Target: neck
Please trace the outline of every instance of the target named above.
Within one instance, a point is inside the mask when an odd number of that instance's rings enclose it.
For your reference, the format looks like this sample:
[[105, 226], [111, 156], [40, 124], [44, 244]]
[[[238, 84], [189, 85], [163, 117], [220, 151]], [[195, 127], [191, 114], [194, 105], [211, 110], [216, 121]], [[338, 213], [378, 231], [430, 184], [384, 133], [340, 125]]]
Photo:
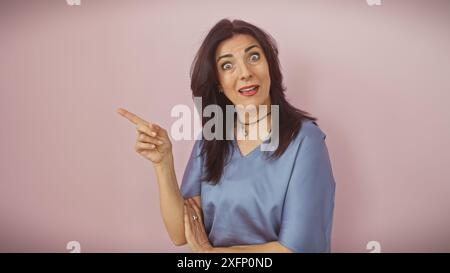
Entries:
[[271, 113], [270, 110], [269, 112], [261, 117], [259, 117], [259, 114], [256, 120], [248, 122], [242, 122], [239, 118], [239, 117], [237, 118], [238, 122], [242, 124], [243, 125], [250, 125], [260, 123], [258, 122], [262, 121], [268, 117]]
[[[256, 130], [257, 137], [258, 139], [256, 140], [261, 140], [266, 138], [271, 131], [271, 119], [270, 117], [271, 111], [269, 111], [265, 114], [252, 122], [246, 122], [248, 123], [243, 122], [242, 123], [238, 116], [236, 117], [237, 121], [236, 123], [235, 121], [235, 130], [239, 130], [244, 136], [246, 141], [249, 136], [250, 138], [249, 132], [252, 130]], [[266, 130], [265, 129], [261, 136], [260, 132], [261, 128], [258, 127], [261, 126], [265, 126]], [[259, 125], [263, 123], [266, 123], [262, 125]]]
[[271, 108], [270, 104], [265, 107], [264, 111], [261, 110], [260, 107], [256, 107], [256, 111], [251, 111], [245, 112], [247, 111], [239, 112], [238, 110], [237, 117], [238, 122], [244, 125], [251, 125], [255, 123], [257, 123], [263, 120], [271, 114]]

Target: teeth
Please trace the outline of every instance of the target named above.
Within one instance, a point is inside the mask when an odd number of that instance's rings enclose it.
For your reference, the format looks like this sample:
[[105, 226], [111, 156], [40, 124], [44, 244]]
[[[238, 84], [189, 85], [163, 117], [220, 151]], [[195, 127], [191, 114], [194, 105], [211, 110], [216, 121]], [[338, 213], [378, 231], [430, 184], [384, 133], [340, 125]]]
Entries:
[[259, 86], [254, 86], [256, 87], [253, 87], [245, 89], [241, 89], [238, 91], [242, 92], [245, 92], [253, 90], [254, 90]]

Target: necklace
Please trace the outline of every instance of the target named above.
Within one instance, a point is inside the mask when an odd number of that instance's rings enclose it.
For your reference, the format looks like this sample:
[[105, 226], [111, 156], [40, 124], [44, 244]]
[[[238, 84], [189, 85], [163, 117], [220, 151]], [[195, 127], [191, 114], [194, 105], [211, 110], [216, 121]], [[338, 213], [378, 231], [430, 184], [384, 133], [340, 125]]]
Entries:
[[247, 123], [242, 123], [238, 117], [237, 119], [241, 126], [240, 126], [243, 134], [246, 138], [248, 135], [248, 129], [244, 126], [247, 125], [248, 125], [256, 123], [260, 121], [264, 118], [271, 114], [271, 112], [270, 110], [267, 114], [255, 121]]

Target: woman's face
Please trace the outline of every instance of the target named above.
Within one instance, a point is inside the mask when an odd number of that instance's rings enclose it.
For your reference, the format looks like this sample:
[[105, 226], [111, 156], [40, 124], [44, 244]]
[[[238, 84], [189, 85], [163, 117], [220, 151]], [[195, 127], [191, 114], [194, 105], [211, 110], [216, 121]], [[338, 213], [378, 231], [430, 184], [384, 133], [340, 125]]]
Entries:
[[255, 38], [252, 35], [238, 34], [227, 40], [222, 41], [217, 48], [215, 56], [216, 66], [218, 73], [219, 82], [226, 97], [235, 105], [242, 105], [245, 107], [249, 105], [253, 105], [257, 107], [260, 105], [267, 105], [270, 110], [270, 97], [269, 93], [271, 84], [268, 64], [262, 48]]

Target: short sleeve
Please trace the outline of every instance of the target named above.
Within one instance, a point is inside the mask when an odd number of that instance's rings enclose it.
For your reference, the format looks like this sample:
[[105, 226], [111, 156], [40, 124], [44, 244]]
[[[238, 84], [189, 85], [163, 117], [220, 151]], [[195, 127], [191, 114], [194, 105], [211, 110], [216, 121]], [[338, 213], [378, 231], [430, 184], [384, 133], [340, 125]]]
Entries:
[[325, 134], [316, 128], [312, 133], [307, 135], [302, 140], [295, 161], [288, 187], [283, 207], [281, 224], [279, 238], [281, 244], [295, 252], [330, 252], [330, 244], [334, 205], [335, 184], [328, 152], [325, 142]]
[[195, 196], [200, 195], [201, 191], [201, 179], [203, 171], [203, 162], [201, 154], [201, 140], [196, 140], [194, 145], [186, 167], [184, 172], [180, 189], [182, 196], [186, 199]]

